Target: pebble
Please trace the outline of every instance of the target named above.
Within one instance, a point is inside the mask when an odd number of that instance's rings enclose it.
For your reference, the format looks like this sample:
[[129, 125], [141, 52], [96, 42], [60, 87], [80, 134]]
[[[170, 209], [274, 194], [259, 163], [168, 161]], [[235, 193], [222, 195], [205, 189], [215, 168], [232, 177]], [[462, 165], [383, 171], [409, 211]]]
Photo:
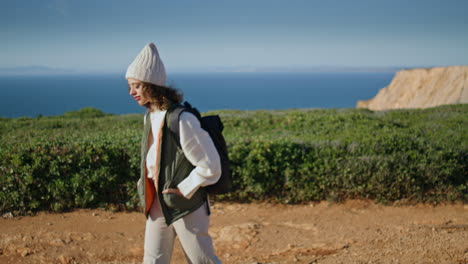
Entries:
[[58, 257], [58, 259], [60, 262], [60, 263], [64, 264], [68, 264], [72, 262], [73, 259], [67, 256], [62, 255]]
[[4, 214], [1, 216], [5, 219], [12, 219], [14, 217], [12, 213], [10, 212]]
[[55, 239], [51, 241], [50, 241], [49, 245], [54, 246], [64, 246], [65, 244], [63, 240], [61, 239]]
[[22, 241], [24, 241], [24, 242], [33, 240], [33, 237], [30, 235], [26, 235], [22, 237]]
[[64, 242], [67, 244], [72, 243], [70, 242], [74, 242], [73, 241], [70, 236], [69, 236], [65, 238]]
[[129, 251], [133, 256], [143, 256], [144, 252], [144, 249], [141, 247], [132, 247], [134, 248], [130, 248]]
[[16, 250], [18, 251], [16, 252], [21, 253], [19, 254], [23, 257], [29, 256], [28, 255], [32, 254], [32, 250], [29, 248], [20, 248]]

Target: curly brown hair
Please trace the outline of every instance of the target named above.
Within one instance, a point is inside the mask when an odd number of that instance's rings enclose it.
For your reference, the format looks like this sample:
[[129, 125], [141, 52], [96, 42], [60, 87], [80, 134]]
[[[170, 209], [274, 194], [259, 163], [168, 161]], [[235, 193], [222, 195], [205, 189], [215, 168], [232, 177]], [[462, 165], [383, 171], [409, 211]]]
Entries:
[[144, 95], [149, 98], [149, 102], [144, 106], [152, 111], [155, 108], [159, 110], [168, 110], [172, 103], [180, 104], [183, 100], [183, 93], [179, 90], [175, 88], [168, 86], [168, 87], [156, 85], [151, 83], [144, 83], [143, 90]]

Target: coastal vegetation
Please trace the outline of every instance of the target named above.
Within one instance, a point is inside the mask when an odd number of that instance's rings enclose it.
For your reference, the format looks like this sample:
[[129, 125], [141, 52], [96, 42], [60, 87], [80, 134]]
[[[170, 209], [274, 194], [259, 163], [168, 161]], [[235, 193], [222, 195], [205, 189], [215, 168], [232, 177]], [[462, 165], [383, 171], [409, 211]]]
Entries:
[[[441, 106], [427, 109], [372, 111], [365, 109], [298, 109], [267, 111], [247, 111], [229, 110], [217, 111], [204, 114], [220, 114], [224, 123], [224, 132], [233, 166], [234, 192], [223, 196], [216, 196], [211, 199], [246, 202], [267, 200], [285, 203], [298, 203], [323, 200], [338, 201], [348, 198], [360, 198], [373, 199], [383, 203], [405, 200], [423, 202], [468, 201], [468, 104]], [[61, 115], [33, 118], [0, 118], [0, 211], [23, 213], [41, 210], [62, 211], [74, 208], [111, 207], [134, 209], [138, 208], [136, 185], [139, 176], [140, 150], [143, 116], [139, 114], [123, 115], [110, 115], [91, 107]]]

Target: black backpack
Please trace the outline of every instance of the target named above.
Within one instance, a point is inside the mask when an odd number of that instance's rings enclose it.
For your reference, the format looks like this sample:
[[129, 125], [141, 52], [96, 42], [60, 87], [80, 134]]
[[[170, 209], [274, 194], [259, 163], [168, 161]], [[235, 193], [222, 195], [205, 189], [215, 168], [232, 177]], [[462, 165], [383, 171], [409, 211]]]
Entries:
[[169, 128], [176, 136], [179, 142], [180, 138], [179, 125], [179, 118], [181, 113], [185, 111], [189, 112], [195, 115], [200, 122], [202, 128], [209, 134], [220, 157], [222, 174], [219, 179], [215, 184], [204, 187], [208, 194], [215, 195], [228, 193], [232, 191], [232, 171], [228, 155], [228, 152], [225, 140], [222, 134], [222, 131], [224, 127], [219, 115], [202, 116], [199, 111], [191, 106], [187, 101], [182, 105], [178, 105], [171, 111], [169, 113], [168, 122]]

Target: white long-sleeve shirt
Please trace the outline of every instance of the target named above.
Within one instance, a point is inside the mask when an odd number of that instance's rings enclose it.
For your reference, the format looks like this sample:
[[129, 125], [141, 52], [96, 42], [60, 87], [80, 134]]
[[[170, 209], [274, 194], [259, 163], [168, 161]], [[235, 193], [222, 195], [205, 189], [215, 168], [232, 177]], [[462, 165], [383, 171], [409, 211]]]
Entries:
[[[200, 186], [206, 186], [216, 183], [221, 175], [221, 165], [219, 155], [208, 133], [202, 128], [198, 119], [192, 114], [188, 112], [182, 112], [179, 119], [180, 144], [185, 155], [189, 162], [195, 167], [185, 180], [181, 181], [177, 186], [183, 195], [188, 199], [197, 191]], [[155, 141], [158, 137], [165, 117], [166, 111], [155, 111], [150, 112], [151, 124], [151, 130], [153, 134], [153, 141], [150, 146], [146, 160], [146, 164], [149, 178], [153, 178], [153, 169], [161, 153], [156, 153], [156, 146]]]

